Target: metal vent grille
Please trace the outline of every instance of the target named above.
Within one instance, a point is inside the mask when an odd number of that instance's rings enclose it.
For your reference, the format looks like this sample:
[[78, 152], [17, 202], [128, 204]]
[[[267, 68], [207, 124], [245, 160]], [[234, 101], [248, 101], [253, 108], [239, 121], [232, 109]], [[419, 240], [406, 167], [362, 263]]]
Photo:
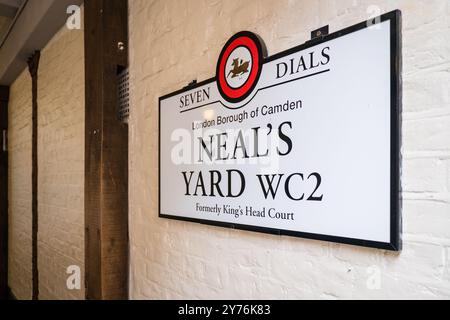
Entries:
[[128, 123], [129, 113], [129, 72], [128, 67], [118, 74], [118, 116], [119, 120], [125, 123]]

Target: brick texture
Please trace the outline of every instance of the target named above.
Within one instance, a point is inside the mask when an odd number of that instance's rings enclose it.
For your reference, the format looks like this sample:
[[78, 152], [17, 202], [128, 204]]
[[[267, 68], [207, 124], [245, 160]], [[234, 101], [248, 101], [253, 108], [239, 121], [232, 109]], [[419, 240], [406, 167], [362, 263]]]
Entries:
[[80, 267], [82, 276], [84, 272], [84, 114], [84, 43], [83, 30], [69, 30], [63, 27], [54, 37], [42, 52], [39, 71], [38, 102], [39, 113], [38, 163], [39, 173], [38, 192], [39, 231], [38, 238], [40, 299], [84, 299], [84, 282], [81, 278], [81, 290], [68, 290], [66, 283], [68, 277], [67, 268], [73, 265]]
[[[63, 27], [41, 52], [38, 85], [38, 211], [39, 218], [38, 251], [39, 285], [40, 299], [84, 299], [84, 283], [81, 277], [81, 290], [68, 290], [66, 283], [69, 274], [66, 273], [69, 266], [79, 266], [82, 278], [84, 274], [84, 43], [83, 30], [69, 30]], [[11, 99], [9, 109], [9, 171], [10, 187], [9, 200], [10, 229], [9, 244], [9, 284], [18, 299], [31, 299], [31, 79], [27, 69], [11, 86]]]
[[[191, 298], [230, 298], [234, 299], [286, 298], [355, 299], [374, 298], [449, 299], [450, 295], [450, 154], [450, 97], [448, 87], [450, 80], [450, 2], [446, 0], [322, 0], [318, 1], [284, 0], [188, 0], [132, 0], [130, 4], [131, 115], [130, 122], [130, 243], [131, 249], [130, 296], [135, 299]], [[193, 79], [204, 80], [214, 75], [217, 58], [223, 45], [231, 35], [242, 30], [250, 30], [262, 36], [271, 55], [308, 40], [310, 31], [327, 24], [334, 31], [394, 9], [403, 10], [404, 80], [403, 176], [404, 220], [404, 251], [398, 253], [285, 237], [279, 237], [159, 219], [157, 215], [158, 185], [158, 97], [184, 86]]]
[[8, 138], [9, 172], [9, 205], [8, 276], [8, 284], [17, 299], [32, 299], [32, 243], [31, 234], [32, 228], [31, 197], [32, 191], [31, 186], [32, 144], [31, 139], [32, 135], [31, 112], [31, 77], [26, 69], [16, 80], [10, 89]]

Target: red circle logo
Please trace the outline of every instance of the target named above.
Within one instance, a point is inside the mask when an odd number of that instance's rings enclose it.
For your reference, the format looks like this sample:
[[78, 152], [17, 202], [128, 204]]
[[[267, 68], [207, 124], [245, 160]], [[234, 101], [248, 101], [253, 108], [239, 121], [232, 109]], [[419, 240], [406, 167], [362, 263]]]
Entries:
[[233, 36], [224, 47], [220, 55], [217, 67], [217, 83], [220, 94], [227, 102], [236, 103], [244, 100], [250, 95], [257, 85], [261, 72], [264, 59], [266, 55], [265, 48], [259, 37], [253, 33], [247, 31], [243, 31]]

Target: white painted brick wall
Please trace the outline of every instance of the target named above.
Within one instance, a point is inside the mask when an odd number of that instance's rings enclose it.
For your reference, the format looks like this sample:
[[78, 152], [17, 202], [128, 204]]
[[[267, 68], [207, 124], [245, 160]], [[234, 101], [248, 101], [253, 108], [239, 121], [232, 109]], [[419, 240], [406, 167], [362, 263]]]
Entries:
[[32, 229], [31, 200], [32, 189], [31, 184], [32, 147], [31, 102], [31, 77], [26, 69], [16, 80], [10, 88], [10, 99], [8, 109], [9, 126], [8, 131], [8, 154], [9, 160], [8, 186], [9, 208], [8, 213], [9, 217], [8, 244], [8, 284], [16, 297], [20, 299], [32, 299], [32, 244], [31, 233]]
[[85, 93], [84, 60], [84, 30], [68, 30], [64, 25], [42, 51], [39, 69], [38, 101], [39, 115], [38, 164], [39, 170], [38, 201], [39, 223], [38, 247], [39, 279], [40, 299], [84, 299], [84, 281], [82, 277], [80, 290], [68, 290], [66, 283], [68, 276], [66, 272], [69, 266], [79, 266], [83, 277], [84, 272], [84, 131], [85, 111], [84, 97]]
[[[319, 298], [328, 299], [357, 298], [450, 298], [450, 0], [321, 0], [317, 1], [283, 0], [183, 0], [132, 0], [130, 4], [131, 111], [130, 128], [130, 189], [131, 297], [135, 299], [176, 298], [256, 298]], [[367, 19], [377, 9], [382, 13], [395, 9], [403, 10], [404, 86], [404, 117], [403, 144], [404, 250], [400, 254], [364, 248], [217, 228], [182, 222], [170, 221], [157, 218], [158, 185], [158, 132], [157, 117], [158, 97], [181, 87], [196, 78], [200, 81], [213, 76], [218, 55], [223, 45], [232, 34], [247, 29], [260, 34], [268, 46], [270, 55], [308, 40], [310, 31], [327, 24], [335, 31]], [[372, 265], [380, 273], [380, 289], [373, 290], [367, 285], [373, 275]]]
[[[40, 299], [84, 299], [84, 283], [81, 277], [81, 290], [68, 290], [66, 283], [68, 276], [66, 269], [71, 265], [80, 266], [82, 278], [84, 274], [84, 107], [84, 30], [69, 30], [63, 27], [42, 51], [39, 70], [38, 91], [38, 210], [39, 219], [38, 250], [39, 285]], [[31, 222], [32, 216], [31, 205], [32, 127], [31, 78], [26, 68], [11, 87], [11, 97], [9, 105], [9, 279], [9, 285], [18, 299], [31, 299], [32, 291], [32, 261]]]

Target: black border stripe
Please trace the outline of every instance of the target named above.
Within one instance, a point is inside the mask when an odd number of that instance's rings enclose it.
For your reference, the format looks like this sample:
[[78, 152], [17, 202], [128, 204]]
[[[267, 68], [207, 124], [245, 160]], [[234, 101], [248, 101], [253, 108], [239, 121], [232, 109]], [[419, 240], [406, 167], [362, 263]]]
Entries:
[[[276, 229], [206, 220], [167, 215], [161, 213], [161, 132], [159, 128], [159, 161], [158, 165], [159, 171], [158, 205], [159, 217], [169, 219], [192, 222], [215, 226], [280, 235], [290, 236], [366, 247], [397, 251], [402, 250], [402, 240], [401, 235], [402, 231], [401, 214], [402, 205], [400, 176], [401, 168], [401, 156], [400, 152], [401, 144], [402, 80], [402, 39], [401, 35], [402, 27], [402, 18], [400, 10], [395, 10], [374, 19], [368, 20], [329, 35], [317, 41], [309, 42], [279, 53], [265, 59], [264, 63], [266, 63], [321, 44], [386, 21], [391, 21], [390, 41], [391, 47], [391, 146], [391, 161], [390, 206], [390, 239], [388, 243], [326, 235]], [[215, 81], [214, 77], [196, 84], [166, 95], [159, 98], [159, 107], [158, 124], [161, 129], [161, 101], [174, 96], [200, 87]]]
[[[324, 70], [307, 75], [303, 76], [293, 79], [278, 83], [265, 87], [258, 89], [251, 99], [248, 102], [241, 106], [237, 108], [233, 108], [233, 110], [237, 110], [242, 108], [249, 104], [256, 96], [259, 92], [268, 89], [282, 85], [297, 81], [308, 78], [325, 73], [326, 73], [332, 70], [329, 69], [325, 69], [327, 70]], [[215, 103], [221, 103], [224, 107], [229, 108], [220, 101], [219, 100], [217, 101], [209, 102], [209, 103], [180, 111], [180, 113], [183, 113], [201, 108], [211, 105]]]

